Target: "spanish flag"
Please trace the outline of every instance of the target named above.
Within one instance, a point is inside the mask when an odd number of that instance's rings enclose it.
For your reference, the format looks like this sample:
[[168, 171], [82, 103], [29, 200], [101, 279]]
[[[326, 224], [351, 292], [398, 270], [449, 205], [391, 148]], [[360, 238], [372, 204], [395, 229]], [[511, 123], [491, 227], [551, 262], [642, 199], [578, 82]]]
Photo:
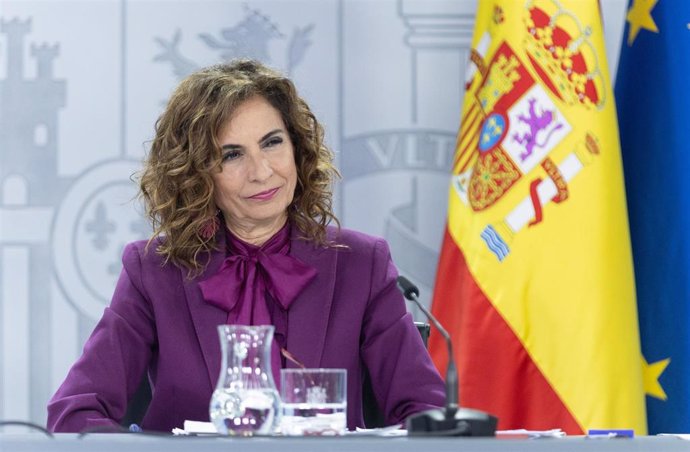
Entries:
[[[432, 308], [453, 336], [460, 383], [460, 405], [490, 412], [499, 417], [499, 429], [540, 429], [561, 428], [570, 435], [597, 428], [627, 428], [646, 434], [644, 389], [633, 270], [615, 106], [606, 59], [598, 0], [500, 0], [478, 2], [477, 19], [466, 82], [462, 124], [458, 136], [450, 189], [447, 228], [440, 258]], [[430, 344], [433, 360], [443, 373], [447, 365], [446, 348], [440, 336], [433, 333]]]

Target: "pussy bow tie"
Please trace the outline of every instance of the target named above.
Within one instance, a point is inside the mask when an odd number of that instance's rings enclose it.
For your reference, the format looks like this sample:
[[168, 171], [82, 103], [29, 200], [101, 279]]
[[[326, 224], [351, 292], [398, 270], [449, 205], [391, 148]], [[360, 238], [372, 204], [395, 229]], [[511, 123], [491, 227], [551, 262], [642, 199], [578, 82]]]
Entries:
[[231, 237], [234, 254], [225, 259], [217, 273], [199, 284], [204, 298], [209, 303], [229, 313], [236, 314], [233, 323], [249, 325], [271, 324], [271, 319], [265, 297], [265, 291], [286, 311], [299, 294], [315, 277], [317, 270], [287, 253], [289, 248], [289, 236], [284, 233], [278, 233], [259, 248]]

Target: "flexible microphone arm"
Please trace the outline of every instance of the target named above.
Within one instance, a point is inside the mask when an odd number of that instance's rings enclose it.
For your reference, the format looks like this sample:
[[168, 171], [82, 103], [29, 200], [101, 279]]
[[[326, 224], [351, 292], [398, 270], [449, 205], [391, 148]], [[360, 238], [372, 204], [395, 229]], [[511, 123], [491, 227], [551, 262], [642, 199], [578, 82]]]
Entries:
[[457, 368], [455, 363], [451, 337], [435, 317], [418, 299], [419, 289], [405, 277], [399, 276], [396, 283], [406, 299], [413, 301], [445, 339], [448, 351], [448, 365], [446, 373], [446, 409], [433, 409], [411, 415], [406, 421], [406, 428], [410, 436], [494, 436], [498, 420], [490, 414], [477, 410], [460, 408], [458, 400], [458, 377]]
[[417, 306], [432, 323], [445, 340], [448, 352], [448, 364], [446, 372], [446, 411], [450, 414], [455, 412], [458, 408], [458, 376], [454, 356], [452, 342], [449, 334], [435, 317], [418, 299], [419, 291], [416, 286], [403, 276], [397, 277], [397, 284], [406, 299], [414, 302]]

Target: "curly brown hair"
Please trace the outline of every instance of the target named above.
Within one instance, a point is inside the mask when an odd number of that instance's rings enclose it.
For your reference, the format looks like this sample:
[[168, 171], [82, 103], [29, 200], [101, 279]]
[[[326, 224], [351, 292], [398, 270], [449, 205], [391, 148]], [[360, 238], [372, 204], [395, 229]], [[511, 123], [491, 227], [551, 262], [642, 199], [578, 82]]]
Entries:
[[292, 202], [288, 209], [289, 219], [305, 238], [319, 245], [327, 245], [326, 227], [332, 220], [339, 226], [339, 222], [332, 209], [332, 187], [334, 180], [340, 176], [333, 164], [333, 154], [324, 144], [324, 130], [307, 104], [298, 94], [293, 82], [283, 75], [256, 61], [243, 59], [202, 69], [185, 78], [174, 91], [164, 111], [157, 121], [151, 148], [139, 177], [140, 195], [145, 204], [146, 214], [152, 223], [154, 232], [149, 243], [157, 237], [164, 236], [156, 250], [169, 262], [187, 269], [190, 277], [198, 274], [205, 268], [206, 262], [200, 262], [200, 258], [216, 247], [215, 237], [205, 237], [201, 232], [205, 224], [216, 216], [218, 210], [214, 201], [213, 173], [221, 171], [222, 153], [217, 137], [221, 128], [232, 116], [240, 104], [255, 96], [262, 96], [281, 114], [294, 148], [294, 155], [297, 171], [297, 184]]

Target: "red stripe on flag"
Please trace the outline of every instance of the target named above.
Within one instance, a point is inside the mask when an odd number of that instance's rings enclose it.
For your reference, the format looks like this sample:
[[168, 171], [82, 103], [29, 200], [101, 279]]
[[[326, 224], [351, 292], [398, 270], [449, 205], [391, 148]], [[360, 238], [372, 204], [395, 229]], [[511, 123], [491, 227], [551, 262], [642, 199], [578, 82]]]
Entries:
[[[475, 136], [478, 128], [477, 121], [480, 117], [479, 111], [475, 105], [472, 105], [463, 119], [461, 128], [456, 141], [456, 154], [453, 166], [456, 166], [466, 153], [467, 151], [467, 145], [466, 140], [470, 134], [470, 143], [474, 140], [471, 138]], [[465, 142], [465, 146], [461, 145]]]
[[[498, 429], [510, 429], [523, 428], [535, 430], [562, 428], [567, 434], [583, 434], [582, 429], [532, 360], [524, 346], [476, 283], [468, 269], [462, 252], [456, 245], [446, 229], [437, 275], [432, 307], [433, 314], [437, 316], [453, 339], [457, 364], [460, 375], [460, 402], [463, 407], [478, 409], [496, 415], [499, 419]], [[442, 337], [433, 328], [429, 344], [433, 361], [444, 376], [447, 365], [447, 349]]]
[[479, 140], [479, 136], [477, 136], [469, 143], [472, 147], [467, 154], [468, 158], [466, 160], [458, 170], [456, 174], [458, 174], [466, 171], [468, 167], [476, 161], [479, 153], [473, 152], [476, 148], [477, 144]]

